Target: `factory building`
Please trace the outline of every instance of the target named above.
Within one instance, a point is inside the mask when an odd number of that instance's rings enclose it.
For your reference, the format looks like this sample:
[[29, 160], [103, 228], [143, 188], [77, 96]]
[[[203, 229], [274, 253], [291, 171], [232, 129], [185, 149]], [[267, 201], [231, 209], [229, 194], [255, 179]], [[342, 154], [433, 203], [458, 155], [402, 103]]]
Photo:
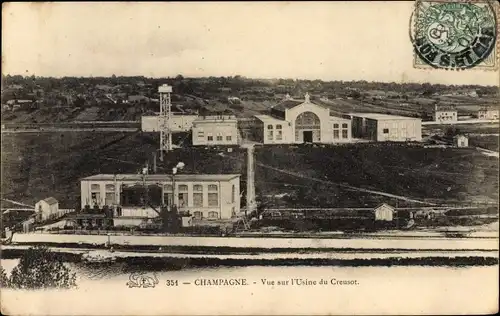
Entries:
[[478, 117], [478, 119], [485, 120], [498, 120], [499, 118], [499, 110], [498, 108], [490, 107], [484, 107], [479, 110], [477, 115]]
[[446, 123], [447, 122], [454, 122], [458, 121], [458, 114], [457, 110], [454, 106], [444, 105], [437, 105], [435, 106], [434, 117], [434, 121]]
[[201, 116], [193, 121], [192, 134], [192, 145], [197, 146], [202, 145], [206, 146], [223, 145], [237, 145], [239, 140], [238, 123], [235, 116], [225, 115], [219, 115], [215, 116]]
[[142, 220], [159, 216], [155, 209], [162, 205], [171, 206], [175, 204], [180, 212], [188, 212], [196, 218], [221, 219], [227, 219], [238, 213], [240, 208], [240, 174], [180, 174], [175, 176], [163, 174], [149, 174], [145, 175], [135, 174], [99, 174], [81, 179], [81, 201], [82, 209], [87, 206], [101, 208], [105, 205], [115, 208], [115, 225], [121, 221], [130, 220], [139, 224]]
[[288, 94], [283, 101], [272, 108], [269, 115], [256, 115], [253, 130], [250, 134], [253, 140], [265, 144], [286, 144], [309, 143], [342, 143], [351, 141], [351, 123], [350, 119], [332, 116], [328, 107], [312, 102], [308, 93], [303, 100], [292, 99]]
[[[176, 114], [172, 115], [171, 122], [171, 128], [172, 132], [183, 132], [190, 131], [193, 126], [193, 122], [199, 117], [196, 115], [180, 115]], [[160, 132], [160, 115], [147, 115], [141, 117], [141, 130], [144, 132]]]
[[407, 141], [421, 141], [421, 119], [417, 118], [408, 117], [384, 114], [370, 113], [351, 113], [352, 123], [353, 137], [371, 140], [374, 141], [394, 141], [398, 142]]

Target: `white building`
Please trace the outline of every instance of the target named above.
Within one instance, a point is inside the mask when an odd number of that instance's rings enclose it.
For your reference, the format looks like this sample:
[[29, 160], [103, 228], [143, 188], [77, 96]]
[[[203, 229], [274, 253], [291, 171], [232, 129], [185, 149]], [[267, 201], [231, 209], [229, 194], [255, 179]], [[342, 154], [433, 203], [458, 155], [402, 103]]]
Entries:
[[392, 221], [394, 218], [395, 209], [391, 206], [385, 203], [381, 205], [374, 209], [375, 219], [377, 221]]
[[222, 145], [238, 145], [238, 135], [237, 120], [235, 116], [223, 115], [218, 115], [216, 116], [200, 116], [193, 122], [192, 135], [192, 143], [194, 146], [203, 145], [207, 146]]
[[456, 135], [453, 139], [453, 145], [456, 147], [468, 147], [468, 137], [467, 137], [463, 135]]
[[409, 141], [421, 141], [422, 135], [421, 119], [417, 118], [393, 115], [372, 113], [352, 113], [351, 115], [352, 119], [353, 137], [366, 139], [374, 141], [394, 141], [398, 142]]
[[434, 121], [439, 122], [454, 122], [458, 121], [458, 113], [456, 107], [452, 106], [442, 106], [436, 105], [435, 108], [434, 117]]
[[[193, 126], [193, 122], [199, 117], [196, 115], [182, 115], [176, 114], [172, 115], [171, 122], [171, 128], [172, 132], [183, 132], [190, 131]], [[160, 132], [160, 117], [157, 115], [151, 115], [149, 116], [141, 116], [141, 130], [144, 132]]]
[[115, 224], [121, 218], [138, 219], [138, 224], [144, 219], [158, 217], [156, 210], [162, 205], [169, 206], [176, 205], [179, 211], [184, 212], [188, 211], [197, 218], [222, 219], [227, 219], [238, 213], [240, 209], [240, 174], [179, 174], [174, 176], [163, 174], [149, 174], [144, 176], [139, 174], [99, 174], [81, 179], [81, 200], [82, 210], [87, 205], [101, 207], [105, 205], [112, 206], [118, 206], [122, 208], [116, 213]]
[[499, 118], [499, 110], [498, 108], [488, 107], [484, 107], [478, 111], [478, 119], [487, 120], [498, 120]]
[[351, 123], [350, 119], [332, 116], [329, 108], [323, 105], [317, 104], [311, 101], [309, 94], [306, 94], [304, 100], [296, 100], [287, 95], [284, 101], [283, 101], [272, 108], [270, 115], [255, 115], [256, 121], [253, 132], [251, 134], [252, 140], [260, 142], [264, 144], [283, 144], [306, 143], [343, 143], [351, 141]]
[[58, 201], [54, 198], [50, 197], [45, 199], [41, 200], [35, 204], [35, 208], [36, 216], [37, 220], [39, 220], [43, 221], [48, 219], [52, 216], [58, 214], [59, 210], [59, 205]]

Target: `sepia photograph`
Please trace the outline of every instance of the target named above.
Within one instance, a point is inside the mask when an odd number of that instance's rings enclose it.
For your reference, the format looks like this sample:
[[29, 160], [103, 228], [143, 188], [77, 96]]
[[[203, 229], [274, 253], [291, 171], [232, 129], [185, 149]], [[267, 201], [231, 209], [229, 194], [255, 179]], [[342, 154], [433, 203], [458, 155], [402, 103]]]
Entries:
[[414, 1], [250, 2], [7, 2], [2, 4], [0, 306], [3, 315], [408, 315], [493, 314], [499, 311], [499, 173], [500, 45], [498, 41], [500, 4], [491, 0], [418, 0]]

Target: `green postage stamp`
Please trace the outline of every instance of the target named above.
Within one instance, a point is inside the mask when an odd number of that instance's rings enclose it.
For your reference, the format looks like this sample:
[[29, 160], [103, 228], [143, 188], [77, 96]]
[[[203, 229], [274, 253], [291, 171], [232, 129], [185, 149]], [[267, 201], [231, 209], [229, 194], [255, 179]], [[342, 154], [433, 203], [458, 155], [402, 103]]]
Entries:
[[477, 68], [487, 70], [498, 70], [498, 43], [497, 39], [498, 29], [497, 17], [499, 4], [489, 0], [479, 1], [426, 1], [416, 0], [415, 9], [412, 16], [410, 36], [414, 47], [414, 66], [418, 68], [439, 68], [453, 70], [462, 70], [472, 68]]

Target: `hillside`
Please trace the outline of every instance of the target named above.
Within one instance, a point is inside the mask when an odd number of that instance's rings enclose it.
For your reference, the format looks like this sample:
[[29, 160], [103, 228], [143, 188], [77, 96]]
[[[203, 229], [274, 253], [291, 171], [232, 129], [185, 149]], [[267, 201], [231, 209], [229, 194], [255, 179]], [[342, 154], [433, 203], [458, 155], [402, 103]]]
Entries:
[[[395, 146], [388, 148], [388, 144], [351, 144], [343, 146], [268, 146], [256, 148], [256, 189], [260, 197], [288, 193], [282, 198], [265, 198], [270, 205], [280, 205], [297, 206], [302, 204], [329, 207], [375, 205], [381, 202], [396, 203], [391, 199], [338, 187], [338, 183], [419, 199], [429, 199], [436, 202], [459, 203], [474, 201], [498, 201], [498, 158], [484, 156], [474, 149], [430, 148]], [[2, 134], [2, 191], [4, 198], [25, 202], [32, 205], [40, 199], [52, 196], [61, 201], [61, 207], [75, 207], [79, 202], [79, 178], [98, 173], [137, 173], [147, 160], [152, 167], [152, 154], [158, 146], [158, 136], [154, 134], [105, 132], [101, 133], [83, 132], [65, 132], [59, 133], [25, 134]], [[237, 147], [230, 152], [226, 149], [185, 148], [175, 150], [168, 155], [164, 163], [158, 162], [158, 171], [171, 172], [172, 167], [179, 161], [185, 162], [184, 173], [242, 173], [242, 191], [246, 184], [246, 151]], [[189, 142], [188, 135], [178, 135], [176, 141]], [[300, 175], [290, 175], [285, 172], [292, 172]]]

